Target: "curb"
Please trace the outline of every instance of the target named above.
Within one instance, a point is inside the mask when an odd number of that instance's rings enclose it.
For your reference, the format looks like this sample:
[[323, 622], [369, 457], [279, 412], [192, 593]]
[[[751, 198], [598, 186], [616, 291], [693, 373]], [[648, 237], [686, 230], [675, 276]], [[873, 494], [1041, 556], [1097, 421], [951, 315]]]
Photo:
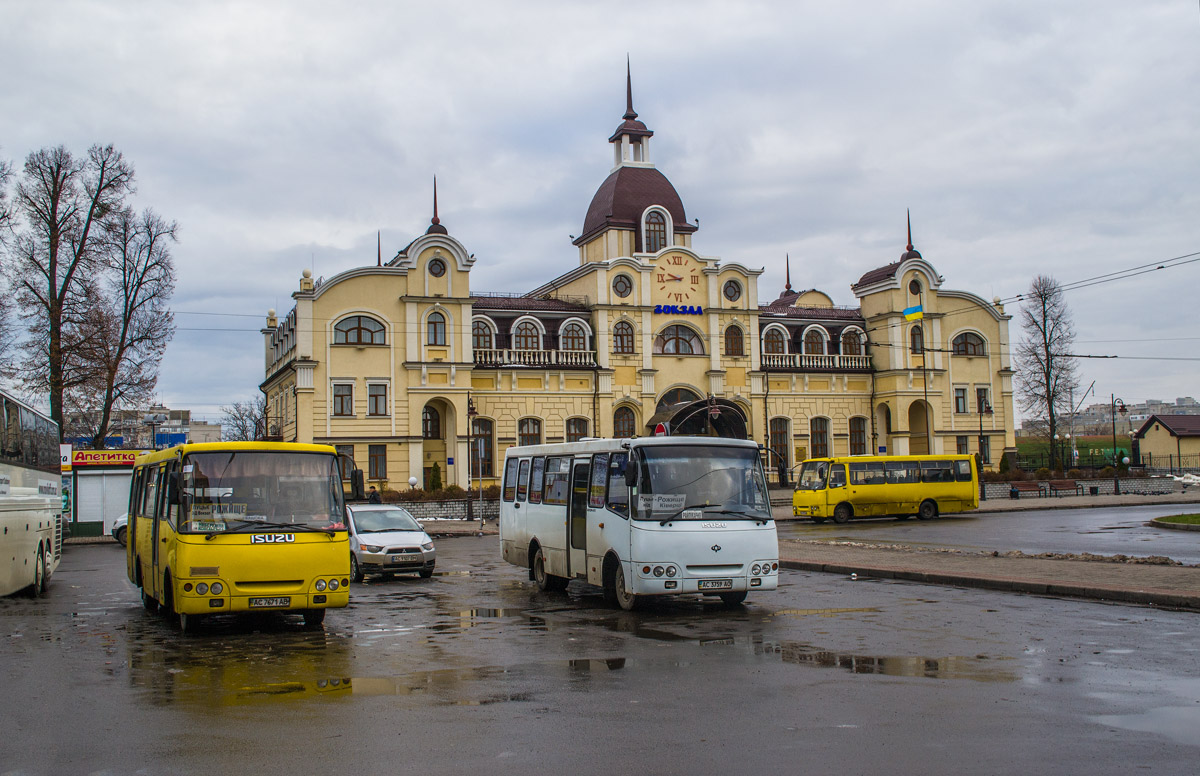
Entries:
[[1034, 582], [1029, 580], [995, 577], [978, 577], [894, 568], [787, 560], [780, 559], [780, 566], [784, 568], [840, 574], [857, 574], [869, 577], [910, 581], [932, 584], [978, 588], [1010, 592], [1060, 596], [1084, 599], [1159, 606], [1168, 608], [1200, 611], [1200, 596], [1173, 594], [1131, 589], [1103, 588], [1080, 585]]
[[1154, 518], [1149, 522], [1155, 527], [1172, 530], [1193, 531], [1200, 531], [1200, 524], [1192, 524], [1172, 522], [1164, 518]]

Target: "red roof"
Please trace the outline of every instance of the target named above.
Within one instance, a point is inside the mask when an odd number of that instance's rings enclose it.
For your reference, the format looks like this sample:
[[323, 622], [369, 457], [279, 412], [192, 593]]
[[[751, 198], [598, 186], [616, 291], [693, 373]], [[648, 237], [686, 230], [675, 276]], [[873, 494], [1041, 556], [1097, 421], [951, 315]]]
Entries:
[[1177, 437], [1187, 437], [1200, 436], [1200, 415], [1153, 415], [1136, 431], [1136, 436], [1142, 437], [1152, 424], [1159, 423], [1173, 435]]
[[651, 167], [622, 166], [610, 174], [598, 189], [589, 206], [581, 235], [573, 243], [579, 246], [608, 226], [636, 230], [635, 252], [642, 250], [639, 226], [642, 214], [650, 205], [658, 205], [666, 209], [671, 215], [675, 232], [690, 233], [699, 228], [688, 223], [682, 202], [675, 188], [661, 172]]
[[852, 288], [873, 283], [893, 277], [901, 262], [897, 261], [882, 267], [877, 268], [869, 271], [862, 276], [857, 283], [852, 284]]
[[474, 311], [493, 310], [539, 312], [561, 311], [563, 312], [590, 313], [590, 309], [584, 305], [551, 298], [472, 296], [472, 307]]

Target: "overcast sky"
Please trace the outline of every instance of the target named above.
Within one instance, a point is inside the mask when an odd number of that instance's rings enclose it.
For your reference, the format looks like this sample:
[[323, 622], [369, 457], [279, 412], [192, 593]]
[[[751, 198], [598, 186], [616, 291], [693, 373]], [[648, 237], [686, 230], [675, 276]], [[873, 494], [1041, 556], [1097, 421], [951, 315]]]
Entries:
[[[791, 256], [793, 286], [821, 288], [839, 304], [857, 304], [849, 285], [869, 269], [897, 260], [905, 248], [905, 210], [911, 208], [914, 244], [953, 288], [1009, 299], [1045, 272], [1066, 283], [1197, 252], [1200, 7], [1195, 0], [811, 2], [650, 2], [635, 4], [551, 2], [60, 2], [0, 0], [0, 156], [18, 167], [32, 150], [62, 144], [81, 156], [92, 143], [115, 144], [137, 168], [136, 204], [180, 222], [175, 336], [163, 362], [158, 394], [166, 405], [219, 421], [219, 406], [253, 397], [263, 376], [261, 329], [267, 308], [287, 311], [304, 267], [321, 277], [375, 262], [377, 231], [387, 258], [425, 230], [431, 214], [431, 183], [437, 175], [441, 221], [477, 258], [471, 281], [475, 291], [527, 291], [578, 264], [570, 236], [579, 234], [590, 199], [611, 168], [610, 136], [624, 111], [626, 54], [631, 58], [635, 109], [655, 133], [651, 158], [682, 195], [698, 253], [761, 268], [760, 299], [782, 290], [785, 253]], [[1069, 292], [1081, 353], [1125, 356], [1081, 363], [1083, 386], [1095, 380], [1098, 401], [1200, 396], [1200, 362], [1198, 358], [1196, 315], [1200, 262]]]

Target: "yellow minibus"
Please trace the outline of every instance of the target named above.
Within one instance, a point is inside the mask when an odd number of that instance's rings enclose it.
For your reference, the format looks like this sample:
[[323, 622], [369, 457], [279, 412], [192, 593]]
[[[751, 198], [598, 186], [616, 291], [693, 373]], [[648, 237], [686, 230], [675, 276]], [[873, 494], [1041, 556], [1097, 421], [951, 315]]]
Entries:
[[349, 540], [345, 525], [342, 479], [335, 448], [325, 445], [255, 442], [184, 444], [138, 457], [132, 481], [127, 533], [127, 575], [140, 590], [144, 607], [176, 619], [183, 632], [193, 630], [206, 615], [260, 611], [276, 611], [301, 613], [308, 628], [321, 626], [327, 608], [347, 607], [350, 564]]
[[891, 456], [860, 456], [811, 459], [804, 462], [797, 480], [793, 497], [793, 514], [797, 517], [807, 517], [820, 524], [831, 518], [840, 525], [855, 517], [893, 516], [902, 520], [914, 514], [925, 521], [946, 512], [962, 512], [978, 508], [979, 484], [974, 456], [968, 455], [896, 455]]

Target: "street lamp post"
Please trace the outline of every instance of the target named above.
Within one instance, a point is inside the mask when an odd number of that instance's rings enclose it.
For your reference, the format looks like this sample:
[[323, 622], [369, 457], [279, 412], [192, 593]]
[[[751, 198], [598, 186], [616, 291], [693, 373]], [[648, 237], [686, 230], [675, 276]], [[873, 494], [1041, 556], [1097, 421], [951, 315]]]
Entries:
[[[981, 465], [985, 462], [984, 452], [985, 446], [985, 437], [983, 431], [983, 418], [985, 414], [989, 415], [993, 414], [993, 410], [990, 404], [983, 398], [982, 394], [977, 394], [978, 411], [979, 419], [979, 428], [978, 447]], [[986, 496], [985, 485], [981, 472], [980, 474], [980, 498], [985, 500]]]
[[1111, 399], [1112, 433], [1112, 453], [1114, 473], [1114, 495], [1119, 495], [1119, 461], [1116, 444], [1116, 418], [1119, 411], [1121, 415], [1125, 415], [1128, 411], [1124, 402], [1113, 394], [1110, 394]]

